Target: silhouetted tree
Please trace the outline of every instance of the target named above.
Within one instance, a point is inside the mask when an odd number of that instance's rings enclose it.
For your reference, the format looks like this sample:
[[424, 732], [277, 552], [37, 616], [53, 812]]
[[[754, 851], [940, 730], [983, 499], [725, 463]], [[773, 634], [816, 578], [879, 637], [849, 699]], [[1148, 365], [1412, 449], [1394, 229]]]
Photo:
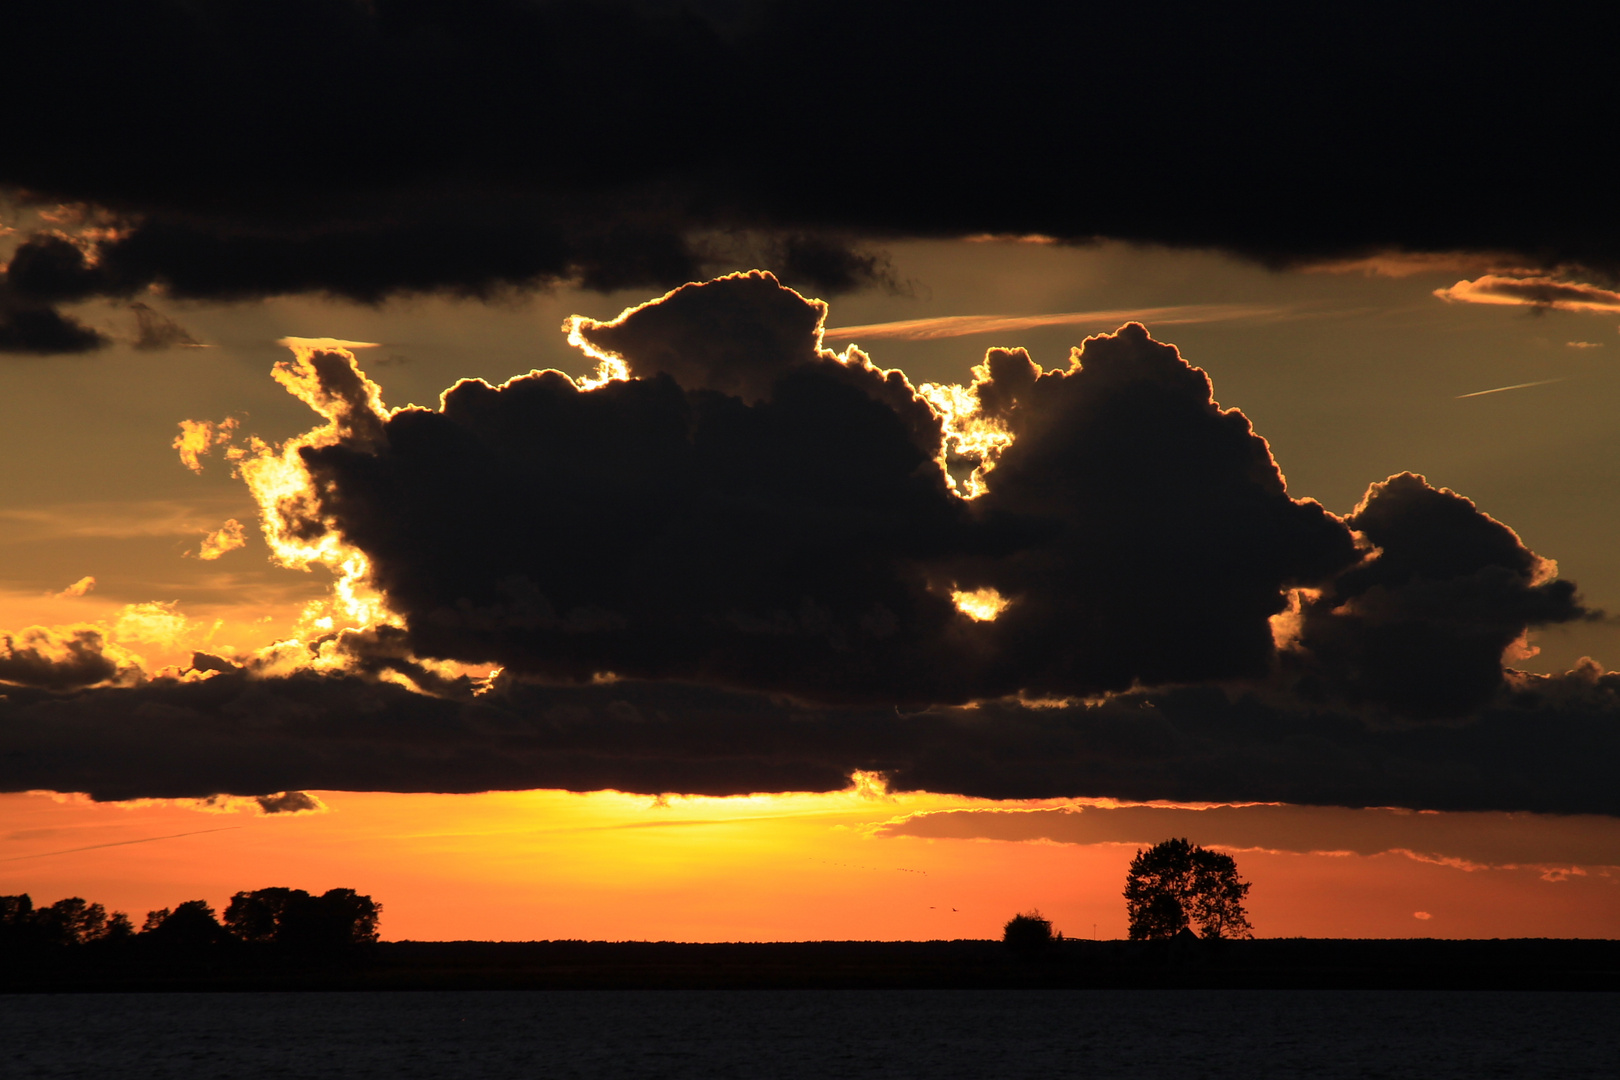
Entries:
[[0, 896], [0, 950], [7, 952], [19, 952], [43, 944], [43, 936], [34, 918], [35, 913], [31, 896], [27, 894]]
[[236, 893], [225, 912], [225, 924], [234, 935], [245, 942], [274, 945], [283, 950], [302, 954], [327, 955], [345, 952], [376, 942], [381, 905], [349, 888], [333, 889], [317, 897], [301, 889], [274, 887]]
[[105, 933], [108, 917], [102, 905], [88, 902], [78, 897], [63, 899], [35, 913], [35, 918], [52, 942], [63, 945], [79, 945], [98, 939]]
[[140, 936], [167, 952], [201, 952], [219, 944], [224, 938], [225, 932], [218, 922], [214, 909], [203, 900], [190, 900], [182, 903], [172, 910], [162, 909], [148, 913]]
[[1251, 886], [1239, 878], [1232, 857], [1204, 849], [1183, 838], [1166, 840], [1145, 851], [1138, 850], [1130, 866], [1125, 891], [1131, 940], [1169, 938], [1190, 925], [1204, 938], [1252, 937], [1252, 929], [1242, 902]]
[[1031, 955], [1039, 953], [1048, 948], [1054, 939], [1052, 923], [1033, 908], [1030, 912], [1014, 915], [1004, 926], [1003, 942], [1015, 952], [1021, 955]]
[[306, 891], [280, 887], [270, 887], [257, 890], [236, 892], [225, 911], [223, 924], [238, 938], [249, 943], [266, 944], [275, 942], [280, 934], [289, 908], [300, 900], [309, 901], [310, 895]]
[[0, 896], [0, 939], [11, 945], [26, 945], [30, 947], [70, 947], [126, 938], [134, 932], [127, 916], [120, 911], [109, 916], [102, 905], [90, 903], [79, 897], [65, 898], [43, 908], [35, 908], [28, 893], [14, 896]]

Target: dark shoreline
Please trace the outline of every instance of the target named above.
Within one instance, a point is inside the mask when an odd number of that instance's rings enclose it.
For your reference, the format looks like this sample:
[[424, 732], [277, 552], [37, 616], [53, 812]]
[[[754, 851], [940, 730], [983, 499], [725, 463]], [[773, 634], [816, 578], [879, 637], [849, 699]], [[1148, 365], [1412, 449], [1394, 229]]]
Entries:
[[339, 963], [274, 956], [69, 956], [9, 958], [0, 974], [0, 992], [516, 990], [645, 989], [980, 989], [1111, 988], [1541, 990], [1620, 991], [1620, 941], [1584, 939], [1263, 939], [1248, 941], [1190, 942], [1060, 941], [1037, 955], [1017, 955], [998, 941], [742, 943], [596, 942], [384, 942]]

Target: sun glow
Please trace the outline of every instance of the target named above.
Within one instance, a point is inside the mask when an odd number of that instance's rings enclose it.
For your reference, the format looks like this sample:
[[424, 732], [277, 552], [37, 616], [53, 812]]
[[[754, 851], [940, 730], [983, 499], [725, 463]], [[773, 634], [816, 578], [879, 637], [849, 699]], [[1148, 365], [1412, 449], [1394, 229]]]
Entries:
[[990, 587], [985, 587], [970, 591], [953, 591], [951, 595], [958, 610], [973, 620], [982, 622], [993, 621], [1010, 605], [1011, 601], [1001, 596], [998, 591]]
[[[574, 380], [579, 389], [589, 391], [614, 381], [627, 381], [631, 378], [628, 365], [622, 356], [597, 347], [584, 336], [583, 329], [586, 324], [603, 325], [594, 320], [575, 314], [565, 320], [561, 327], [567, 336], [567, 343], [598, 362], [593, 375]], [[623, 319], [630, 309], [618, 318]]]
[[[977, 498], [989, 489], [985, 477], [994, 468], [998, 455], [1013, 443], [1013, 436], [998, 419], [984, 416], [980, 411], [978, 398], [971, 388], [952, 384], [923, 383], [917, 389], [918, 395], [929, 404], [940, 418], [944, 437], [941, 453], [940, 466], [951, 489], [967, 500]], [[956, 476], [970, 465], [971, 469], [960, 481]]]

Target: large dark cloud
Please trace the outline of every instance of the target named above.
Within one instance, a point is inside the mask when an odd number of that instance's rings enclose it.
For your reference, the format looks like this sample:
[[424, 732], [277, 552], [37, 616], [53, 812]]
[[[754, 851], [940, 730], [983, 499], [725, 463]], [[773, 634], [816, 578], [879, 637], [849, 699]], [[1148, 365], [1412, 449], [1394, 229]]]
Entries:
[[89, 352], [106, 344], [107, 340], [101, 333], [44, 303], [19, 297], [0, 282], [0, 353], [42, 355]]
[[1331, 805], [1620, 814], [1612, 766], [1620, 752], [1620, 676], [1583, 672], [1557, 679], [1535, 679], [1462, 727], [1389, 728], [1341, 710], [1280, 706], [1255, 697], [1197, 688], [1124, 695], [1099, 705], [1033, 708], [1006, 701], [904, 713], [884, 707], [816, 708], [769, 696], [676, 683], [622, 682], [568, 688], [502, 680], [490, 693], [456, 700], [426, 696], [388, 682], [310, 672], [268, 679], [232, 669], [200, 682], [154, 681], [141, 686], [56, 694], [14, 688], [0, 700], [0, 790], [81, 790], [103, 799], [269, 794], [289, 790], [471, 791], [540, 788], [721, 794], [844, 788], [853, 769], [884, 771], [895, 787], [1009, 799], [1085, 795], [1217, 802], [1258, 800]]
[[766, 264], [819, 291], [887, 281], [882, 260], [848, 241], [993, 232], [1215, 245], [1280, 263], [1383, 249], [1513, 251], [1540, 265], [1620, 266], [1620, 214], [1602, 183], [1616, 153], [1592, 126], [1620, 13], [1596, 8], [1578, 21], [1525, 17], [1521, 4], [1456, 2], [1278, 10], [1274, 4], [917, 6], [870, 0], [758, 3], [548, 0], [29, 0], [8, 6], [8, 38], [27, 42], [0, 72], [0, 95], [12, 103], [0, 188], [107, 208], [121, 229], [101, 236], [91, 273], [16, 274], [21, 298], [128, 295], [156, 282], [176, 296], [231, 297], [314, 291], [367, 300], [420, 289], [482, 294], [572, 278], [600, 288], [674, 284], [698, 275], [721, 239], [752, 234]]
[[[860, 354], [819, 349], [824, 307], [755, 272], [684, 287], [609, 322], [575, 320], [577, 340], [629, 376], [584, 386], [557, 372], [535, 372], [497, 387], [469, 379], [446, 391], [440, 408], [384, 412], [350, 353], [306, 347], [279, 374], [329, 422], [296, 444], [313, 486], [271, 506], [273, 532], [307, 541], [330, 532], [364, 552], [398, 624], [344, 631], [315, 644], [311, 671], [282, 676], [296, 644], [257, 659], [195, 658], [204, 681], [151, 680], [120, 667], [103, 637], [37, 634], [0, 657], [0, 785], [84, 789], [105, 797], [266, 793], [316, 788], [460, 791], [544, 786], [714, 793], [841, 787], [852, 769], [885, 771], [899, 786], [994, 797], [1074, 796], [1620, 813], [1613, 789], [1620, 679], [1589, 666], [1557, 680], [1507, 671], [1502, 656], [1530, 628], [1588, 616], [1571, 583], [1465, 498], [1406, 473], [1377, 484], [1347, 520], [1288, 495], [1275, 459], [1240, 411], [1218, 407], [1208, 377], [1136, 323], [1086, 340], [1064, 369], [1042, 372], [1022, 351], [994, 349], [946, 408]], [[444, 659], [504, 667], [491, 690], [441, 673]]]
[[1592, 616], [1577, 600], [1574, 583], [1556, 577], [1556, 567], [1527, 549], [1511, 529], [1477, 510], [1472, 502], [1448, 490], [1431, 488], [1422, 477], [1407, 472], [1375, 485], [1345, 523], [1363, 535], [1371, 550], [1360, 564], [1334, 578], [1322, 594], [1305, 604], [1297, 650], [1289, 658], [1307, 671], [1306, 687], [1353, 701], [1376, 701], [1411, 715], [1463, 716], [1486, 704], [1502, 687], [1504, 652], [1531, 626], [1555, 624]]
[[[1239, 411], [1217, 409], [1207, 377], [1137, 325], [1088, 341], [1069, 370], [1040, 375], [1025, 354], [994, 353], [978, 389], [982, 416], [1015, 438], [988, 477], [988, 494], [971, 503], [950, 492], [939, 464], [945, 435], [938, 417], [899, 374], [817, 350], [824, 308], [756, 273], [685, 287], [610, 324], [581, 322], [578, 333], [596, 348], [623, 358], [634, 378], [586, 391], [552, 371], [494, 386], [466, 380], [446, 393], [440, 410], [403, 409], [370, 435], [303, 452], [321, 497], [297, 529], [335, 528], [366, 553], [417, 655], [500, 664], [515, 672], [581, 682], [599, 675], [678, 678], [834, 701], [957, 702], [1012, 693], [1089, 695], [1144, 684], [1265, 676], [1273, 659], [1270, 617], [1284, 609], [1286, 587], [1318, 582], [1356, 560], [1349, 530], [1314, 502], [1290, 500], [1271, 454]], [[986, 588], [1011, 602], [1001, 619], [979, 623], [956, 609], [951, 593]], [[346, 369], [329, 353], [315, 359], [335, 387]]]
[[[1008, 696], [1087, 696], [1144, 686], [1269, 677], [1278, 667], [1274, 618], [1284, 613], [1290, 588], [1310, 589], [1283, 665], [1304, 694], [1422, 718], [1467, 715], [1503, 686], [1502, 653], [1529, 628], [1586, 616], [1572, 585], [1469, 501], [1408, 474], [1376, 486], [1348, 522], [1287, 494], [1278, 464], [1239, 410], [1218, 408], [1207, 376], [1136, 324], [1086, 340], [1067, 369], [1042, 372], [1023, 351], [991, 350], [971, 390], [967, 426], [946, 423], [897, 372], [883, 372], [857, 352], [843, 359], [818, 349], [824, 308], [757, 272], [684, 287], [608, 323], [580, 320], [575, 330], [588, 346], [624, 361], [632, 378], [585, 391], [557, 372], [536, 373], [497, 387], [465, 380], [445, 394], [440, 410], [405, 409], [385, 419], [356, 404], [343, 405], [344, 439], [303, 452], [319, 498], [287, 509], [292, 533], [335, 529], [365, 552], [417, 656], [502, 665], [516, 673], [578, 683], [603, 676], [683, 679], [820, 700], [931, 704]], [[1011, 440], [982, 465], [971, 502], [949, 489], [941, 465], [975, 429]], [[356, 369], [335, 352], [308, 361], [332, 402], [366, 401]], [[1007, 605], [993, 621], [971, 619], [951, 597], [989, 589]]]
[[1128, 324], [1115, 335], [1092, 337], [1077, 351], [1068, 370], [1043, 373], [1023, 351], [991, 350], [975, 390], [981, 414], [1000, 423], [1015, 440], [997, 459], [976, 511], [1033, 522], [1040, 538], [992, 556], [962, 560], [965, 586], [990, 586], [1013, 602], [992, 626], [1006, 680], [1025, 693], [1063, 695], [1154, 684], [1265, 675], [1274, 657], [1270, 617], [1283, 611], [1282, 587], [1321, 582], [1356, 560], [1346, 526], [1313, 501], [1289, 499], [1277, 464], [1240, 410], [1218, 408], [1207, 375], [1184, 361], [1173, 346], [1153, 341], [1140, 324]]

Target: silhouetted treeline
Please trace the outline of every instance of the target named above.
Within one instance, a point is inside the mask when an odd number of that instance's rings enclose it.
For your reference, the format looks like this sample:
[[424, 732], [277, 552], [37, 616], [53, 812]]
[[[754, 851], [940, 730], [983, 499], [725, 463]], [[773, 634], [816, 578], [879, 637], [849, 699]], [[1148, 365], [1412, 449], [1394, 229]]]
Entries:
[[273, 887], [236, 893], [225, 910], [223, 922], [206, 900], [188, 900], [174, 907], [148, 912], [138, 933], [125, 912], [107, 912], [103, 906], [74, 896], [37, 908], [28, 894], [0, 897], [0, 961], [13, 969], [63, 967], [80, 971], [182, 966], [216, 969], [289, 961], [305, 964], [341, 964], [358, 958], [377, 941], [381, 904], [349, 888], [336, 888], [318, 896], [301, 889]]
[[999, 940], [718, 943], [551, 941], [520, 942], [414, 941], [377, 942], [339, 962], [316, 962], [259, 948], [236, 937], [201, 958], [154, 960], [135, 949], [98, 953], [98, 947], [60, 948], [48, 963], [0, 966], [0, 990], [15, 991], [626, 989], [948, 989], [1128, 988], [1132, 987], [1620, 990], [1620, 940], [1341, 940], [1307, 939], [1203, 940], [1189, 933], [1172, 939], [1142, 941], [1053, 938], [1036, 953], [1020, 953]]

